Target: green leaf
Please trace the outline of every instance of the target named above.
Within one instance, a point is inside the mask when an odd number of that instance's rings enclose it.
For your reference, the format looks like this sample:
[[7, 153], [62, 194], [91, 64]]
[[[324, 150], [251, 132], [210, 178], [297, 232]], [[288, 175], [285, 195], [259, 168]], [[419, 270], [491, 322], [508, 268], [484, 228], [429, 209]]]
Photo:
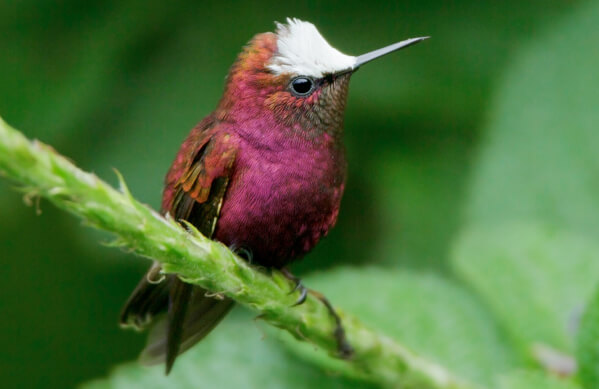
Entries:
[[574, 383], [565, 379], [561, 379], [538, 372], [534, 371], [516, 371], [502, 377], [499, 381], [499, 389], [576, 389], [580, 387]]
[[466, 230], [458, 241], [453, 254], [453, 259], [456, 270], [485, 300], [525, 355], [530, 356], [534, 346], [543, 345], [562, 352], [572, 352], [577, 320], [599, 277], [599, 246], [582, 237], [540, 224], [513, 223], [490, 228], [479, 227]]
[[[456, 245], [454, 259], [455, 268], [485, 299], [523, 353], [529, 357], [533, 352], [540, 363], [545, 352], [556, 355], [573, 352], [577, 319], [599, 278], [599, 248], [594, 243], [599, 235], [599, 161], [597, 157], [599, 142], [597, 102], [599, 98], [599, 51], [590, 49], [599, 39], [599, 1], [585, 3], [558, 23], [551, 23], [551, 29], [523, 47], [500, 82], [490, 113], [478, 160], [474, 164], [471, 198], [467, 213], [467, 227]], [[551, 370], [562, 366], [547, 366], [547, 359], [541, 363]], [[567, 361], [567, 355], [560, 355], [564, 361], [573, 366], [573, 360]]]
[[561, 23], [553, 23], [550, 33], [530, 43], [517, 57], [500, 84], [490, 116], [479, 159], [475, 165], [471, 204], [468, 213], [469, 220], [476, 223], [495, 223], [503, 221], [530, 219], [543, 221], [587, 234], [596, 239], [599, 233], [599, 160], [596, 155], [599, 148], [599, 111], [597, 107], [599, 96], [599, 51], [592, 49], [599, 40], [599, 1], [586, 3]]
[[[492, 319], [482, 306], [463, 289], [449, 281], [434, 275], [370, 267], [366, 268], [348, 268], [311, 276], [304, 281], [306, 285], [323, 293], [336, 306], [353, 312], [368, 325], [387, 334], [413, 350], [420, 355], [437, 362], [460, 376], [480, 384], [490, 384], [495, 374], [508, 370], [514, 363], [514, 356], [502, 342]], [[305, 358], [317, 360], [319, 364], [336, 362], [324, 358], [311, 347], [297, 342], [288, 342], [290, 346]]]
[[579, 364], [579, 375], [584, 387], [590, 389], [599, 387], [599, 289], [597, 289], [593, 298], [588, 306], [586, 311], [582, 319], [580, 327], [580, 332], [577, 341], [577, 357]]
[[90, 389], [113, 388], [111, 389], [192, 388], [204, 387], [225, 389], [234, 388], [291, 388], [371, 388], [371, 386], [327, 374], [297, 359], [278, 346], [271, 338], [264, 339], [265, 335], [248, 314], [235, 311], [208, 337], [178, 359], [172, 372], [168, 377], [164, 375], [164, 366], [144, 367], [135, 362], [122, 365], [113, 370], [108, 377], [89, 382], [83, 388]]

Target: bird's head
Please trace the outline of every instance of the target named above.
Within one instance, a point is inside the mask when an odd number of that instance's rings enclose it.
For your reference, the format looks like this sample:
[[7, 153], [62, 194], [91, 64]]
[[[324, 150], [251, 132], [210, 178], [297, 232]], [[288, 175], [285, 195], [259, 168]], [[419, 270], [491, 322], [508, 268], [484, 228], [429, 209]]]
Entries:
[[330, 45], [319, 32], [313, 24], [296, 19], [288, 19], [286, 24], [277, 23], [276, 33], [265, 33], [256, 35], [243, 50], [229, 73], [226, 90], [217, 112], [222, 120], [233, 114], [237, 120], [250, 121], [268, 114], [280, 123], [297, 133], [312, 135], [325, 132], [331, 134], [341, 132], [349, 80], [352, 74], [362, 65], [384, 55], [421, 41], [427, 38], [409, 39], [360, 56], [351, 56], [342, 53]]

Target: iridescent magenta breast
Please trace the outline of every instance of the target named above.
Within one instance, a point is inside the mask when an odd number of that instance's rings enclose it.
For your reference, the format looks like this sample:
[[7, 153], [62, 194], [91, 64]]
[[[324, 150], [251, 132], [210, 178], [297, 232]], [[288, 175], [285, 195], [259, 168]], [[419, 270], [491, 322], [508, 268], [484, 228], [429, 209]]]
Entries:
[[250, 144], [241, 139], [233, 177], [225, 198], [215, 232], [215, 238], [234, 248], [240, 248], [251, 252], [253, 262], [266, 266], [281, 267], [311, 250], [336, 222], [344, 186], [346, 166], [343, 149], [330, 142], [297, 141], [291, 148]]

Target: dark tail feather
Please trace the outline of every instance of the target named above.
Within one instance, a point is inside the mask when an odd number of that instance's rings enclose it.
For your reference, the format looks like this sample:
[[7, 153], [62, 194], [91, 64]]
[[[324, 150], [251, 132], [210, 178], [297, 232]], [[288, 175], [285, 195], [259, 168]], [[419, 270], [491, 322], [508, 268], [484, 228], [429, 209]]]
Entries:
[[206, 336], [233, 307], [234, 301], [227, 298], [218, 299], [206, 296], [207, 291], [199, 287], [184, 283], [172, 274], [160, 280], [160, 268], [156, 263], [139, 283], [123, 308], [120, 318], [120, 324], [124, 327], [132, 327], [138, 330], [143, 330], [152, 325], [147, 345], [140, 357], [141, 362], [145, 364], [155, 364], [167, 362], [167, 375], [172, 367], [177, 356], [187, 350]]
[[167, 338], [166, 357], [166, 374], [168, 375], [178, 354], [183, 335], [184, 323], [188, 308], [192, 292], [192, 285], [183, 282], [183, 281], [176, 279], [170, 289], [169, 296], [169, 301], [167, 317], [168, 325], [166, 337]]
[[[234, 305], [234, 301], [228, 298], [218, 299], [211, 297], [206, 297], [207, 291], [197, 286], [193, 286], [191, 298], [187, 308], [187, 313], [182, 326], [180, 342], [178, 346], [177, 354], [172, 355], [173, 363], [177, 355], [181, 354], [203, 339], [226, 315]], [[168, 336], [171, 331], [167, 322], [167, 317], [163, 317], [151, 330], [148, 340], [148, 344], [142, 352], [140, 358], [141, 363], [147, 365], [152, 365], [167, 362], [171, 356]]]
[[169, 289], [175, 279], [175, 276], [168, 276], [161, 281], [160, 267], [156, 262], [140, 281], [125, 304], [120, 315], [120, 325], [123, 327], [131, 327], [140, 331], [146, 329], [157, 315], [164, 313], [168, 305]]

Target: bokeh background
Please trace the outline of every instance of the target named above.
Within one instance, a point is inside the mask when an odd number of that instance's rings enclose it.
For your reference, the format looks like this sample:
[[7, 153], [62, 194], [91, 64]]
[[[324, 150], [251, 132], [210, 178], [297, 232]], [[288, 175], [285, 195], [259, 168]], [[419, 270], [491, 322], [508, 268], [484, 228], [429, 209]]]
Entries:
[[[191, 127], [214, 108], [220, 96], [225, 76], [241, 47], [257, 32], [273, 31], [273, 21], [292, 16], [312, 21], [333, 46], [354, 55], [412, 36], [431, 35], [431, 40], [363, 67], [352, 79], [346, 117], [346, 138], [349, 160], [349, 179], [338, 225], [326, 240], [293, 269], [302, 275], [324, 272], [341, 264], [399, 269], [450, 280], [456, 276], [449, 260], [452, 244], [465, 224], [473, 220], [494, 220], [507, 214], [546, 215], [554, 224], [597, 233], [592, 193], [597, 189], [595, 144], [576, 132], [565, 131], [571, 117], [585, 117], [576, 123], [590, 129], [597, 101], [583, 91], [596, 88], [597, 46], [582, 44], [599, 22], [596, 4], [573, 0], [491, 1], [314, 1], [296, 4], [279, 1], [258, 2], [101, 0], [87, 1], [4, 0], [0, 2], [0, 114], [11, 125], [51, 145], [82, 167], [115, 184], [114, 167], [122, 173], [135, 197], [158, 209], [163, 179], [179, 145]], [[149, 263], [98, 243], [108, 241], [110, 236], [82, 227], [78, 221], [42, 201], [38, 207], [27, 207], [8, 182], [0, 181], [0, 381], [3, 387], [69, 387], [107, 374], [119, 362], [134, 360], [146, 337], [117, 328], [118, 310]], [[565, 141], [577, 156], [542, 172], [534, 192], [511, 186], [513, 180], [525, 187], [553, 157], [526, 162], [526, 157], [546, 135], [555, 141], [539, 147], [556, 151]], [[556, 196], [538, 197], [546, 187], [571, 188]], [[553, 117], [560, 108], [572, 114], [559, 116], [563, 121], [559, 131], [544, 131], [560, 120]], [[248, 318], [238, 312], [227, 320], [235, 327]], [[559, 169], [585, 171], [580, 181]], [[213, 363], [229, 375], [226, 357]], [[524, 124], [536, 129], [517, 135]], [[517, 199], [525, 192], [525, 205]], [[294, 363], [304, 363], [285, 354]]]

